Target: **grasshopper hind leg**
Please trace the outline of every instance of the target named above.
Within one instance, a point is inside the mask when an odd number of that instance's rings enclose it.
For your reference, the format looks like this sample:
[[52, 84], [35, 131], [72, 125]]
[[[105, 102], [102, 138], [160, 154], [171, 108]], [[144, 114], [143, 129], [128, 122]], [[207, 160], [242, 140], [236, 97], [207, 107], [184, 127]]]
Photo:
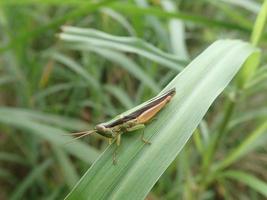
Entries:
[[149, 144], [150, 146], [151, 142], [144, 138], [144, 130], [143, 128], [141, 136], [141, 140], [146, 144]]
[[113, 165], [116, 165], [117, 163], [117, 150], [118, 146], [116, 145], [115, 149], [114, 149], [112, 157], [112, 161]]
[[134, 131], [142, 129], [142, 131], [141, 140], [146, 144], [151, 144], [151, 142], [150, 142], [144, 138], [144, 133], [145, 125], [143, 124], [139, 124], [137, 125], [136, 125], [132, 127], [127, 129], [128, 132]]

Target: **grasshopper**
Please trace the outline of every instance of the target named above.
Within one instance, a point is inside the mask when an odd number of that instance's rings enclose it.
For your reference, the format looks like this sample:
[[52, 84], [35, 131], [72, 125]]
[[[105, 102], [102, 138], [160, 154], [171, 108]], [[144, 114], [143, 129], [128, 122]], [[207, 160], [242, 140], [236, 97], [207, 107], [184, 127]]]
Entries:
[[[90, 131], [85, 131], [72, 134], [78, 137], [75, 138], [80, 138], [93, 133], [97, 133], [109, 139], [109, 143], [111, 144], [112, 140], [116, 140], [117, 148], [121, 142], [121, 135], [124, 133], [130, 132], [142, 129], [144, 130], [146, 124], [151, 121], [156, 114], [172, 99], [176, 92], [175, 87], [166, 92], [149, 100], [142, 106], [136, 110], [126, 115], [120, 115], [120, 117], [114, 120], [96, 125], [94, 129]], [[144, 138], [144, 132], [143, 130], [141, 140], [147, 144], [151, 143]], [[113, 157], [113, 163], [116, 164], [116, 148]]]

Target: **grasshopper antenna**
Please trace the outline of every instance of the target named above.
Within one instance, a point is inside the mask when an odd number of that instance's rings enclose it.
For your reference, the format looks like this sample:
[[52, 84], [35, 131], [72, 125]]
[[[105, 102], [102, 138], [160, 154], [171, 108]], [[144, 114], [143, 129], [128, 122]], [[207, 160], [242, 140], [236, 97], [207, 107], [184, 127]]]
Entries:
[[76, 137], [84, 134], [90, 132], [95, 131], [93, 130], [91, 131], [85, 131], [70, 133], [66, 133], [62, 135], [66, 136], [72, 136]]
[[85, 131], [68, 134], [76, 137], [71, 140], [64, 143], [64, 145], [65, 145], [74, 141], [81, 138], [94, 133], [97, 131], [95, 129], [90, 131]]

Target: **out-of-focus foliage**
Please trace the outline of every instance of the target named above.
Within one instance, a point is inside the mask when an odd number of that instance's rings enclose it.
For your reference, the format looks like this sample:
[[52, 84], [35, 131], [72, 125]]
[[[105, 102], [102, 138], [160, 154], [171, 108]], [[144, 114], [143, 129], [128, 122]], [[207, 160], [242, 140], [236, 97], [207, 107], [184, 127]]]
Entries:
[[126, 110], [135, 106], [157, 94], [163, 88], [189, 63], [213, 42], [219, 39], [238, 39], [243, 40], [262, 50], [261, 59], [257, 53], [248, 59], [235, 79], [211, 107], [187, 144], [150, 191], [148, 199], [266, 199], [267, 163], [266, 155], [267, 133], [267, 71], [265, 50], [267, 35], [265, 27], [267, 11], [267, 1], [254, 0], [222, 0], [218, 1], [206, 0], [195, 1], [181, 0], [174, 1], [170, 0], [119, 0], [93, 1], [71, 0], [64, 1], [54, 0], [37, 1], [33, 0], [0, 0], [0, 171], [0, 199], [63, 199], [106, 147], [108, 143], [102, 137], [95, 135], [66, 144], [72, 137], [63, 135], [70, 132], [90, 129], [96, 124], [107, 120]]

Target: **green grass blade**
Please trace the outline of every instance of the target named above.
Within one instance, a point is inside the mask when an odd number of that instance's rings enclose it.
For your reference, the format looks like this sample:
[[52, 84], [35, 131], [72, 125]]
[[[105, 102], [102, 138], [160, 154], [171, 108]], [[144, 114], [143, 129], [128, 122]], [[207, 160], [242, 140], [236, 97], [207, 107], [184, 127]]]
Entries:
[[[264, 28], [266, 22], [267, 14], [267, 0], [265, 0], [263, 4], [260, 12], [258, 15], [255, 23], [253, 29], [251, 36], [251, 42], [254, 46], [258, 46], [260, 44], [258, 44], [263, 34]], [[257, 69], [260, 62], [260, 55], [256, 55], [247, 60], [247, 61], [239, 75], [238, 81], [238, 85], [240, 88], [244, 88], [245, 84], [249, 81], [252, 76], [253, 78], [253, 76]]]
[[145, 71], [132, 60], [123, 54], [118, 52], [106, 49], [102, 49], [94, 47], [94, 48], [90, 49], [93, 51], [107, 59], [115, 63], [119, 64], [119, 66], [126, 70], [145, 85], [151, 89], [155, 92], [158, 92], [160, 89], [158, 85]]
[[112, 154], [116, 144], [111, 145], [101, 156], [86, 173], [66, 198], [67, 200], [86, 199], [111, 199], [115, 200], [124, 199], [133, 200], [144, 199], [152, 187], [178, 154], [186, 143], [216, 97], [218, 96], [229, 83], [248, 57], [257, 50], [247, 43], [235, 40], [223, 40], [216, 42], [212, 45], [194, 60], [169, 84], [165, 90], [175, 87], [177, 92], [170, 104], [166, 106], [157, 117], [157, 122], [148, 124], [145, 130], [145, 137], [153, 143], [151, 145], [147, 145], [140, 141], [140, 134], [134, 133], [123, 135], [122, 143], [118, 150], [118, 163], [115, 167], [112, 163]]
[[259, 54], [255, 54], [248, 59], [244, 65], [244, 66], [240, 72], [237, 78], [238, 82], [237, 83], [238, 85], [241, 89], [245, 87], [245, 85], [253, 76], [257, 69], [260, 62], [260, 58], [261, 54], [257, 53]]
[[76, 82], [62, 83], [51, 86], [41, 90], [36, 93], [35, 93], [33, 97], [36, 102], [43, 100], [51, 95], [56, 95], [63, 91], [67, 91], [76, 88], [80, 88], [82, 89], [88, 87], [88, 83], [83, 82], [79, 81], [81, 82]]
[[224, 177], [230, 178], [236, 180], [245, 184], [251, 188], [258, 192], [264, 196], [267, 197], [267, 186], [266, 182], [265, 182], [250, 174], [249, 173], [235, 170], [230, 170], [225, 172], [221, 175]]
[[59, 36], [62, 40], [70, 42], [76, 44], [84, 44], [97, 47], [119, 51], [135, 53], [153, 61], [161, 64], [174, 70], [179, 71], [184, 68], [184, 61], [179, 59], [174, 55], [166, 53], [146, 42], [141, 39], [133, 37], [124, 37], [114, 36], [97, 30], [72, 27], [67, 26], [63, 28], [63, 32]]
[[[146, 15], [142, 17], [137, 17], [133, 22], [141, 23], [137, 21], [143, 20], [148, 27], [154, 30], [155, 34], [157, 38], [160, 38], [161, 42], [166, 45], [169, 44], [169, 40], [167, 31], [164, 26], [164, 25], [161, 20], [156, 17], [156, 16]], [[136, 0], [134, 1], [137, 6], [143, 8], [147, 8], [151, 6], [149, 2], [146, 0]]]
[[257, 14], [260, 10], [260, 4], [258, 2], [250, 0], [220, 0], [220, 1], [240, 7], [248, 10]]
[[100, 88], [100, 86], [97, 80], [91, 75], [80, 65], [73, 60], [71, 58], [59, 53], [55, 52], [51, 52], [51, 54], [50, 56], [57, 61], [65, 65], [73, 71], [82, 77], [87, 81], [89, 86], [99, 90]]
[[39, 165], [34, 169], [31, 172], [18, 186], [12, 194], [10, 198], [10, 200], [22, 199], [23, 194], [24, 194], [29, 187], [33, 184], [35, 180], [43, 176], [44, 173], [47, 169], [53, 162], [50, 158]]
[[25, 116], [17, 114], [16, 109], [0, 108], [0, 123], [7, 124], [11, 126], [17, 127], [21, 129], [26, 130], [38, 136], [43, 139], [47, 140], [56, 146], [60, 147], [69, 153], [82, 160], [85, 162], [90, 164], [95, 161], [99, 154], [97, 150], [87, 145], [82, 142], [76, 140], [69, 144], [65, 144], [73, 138], [67, 135], [66, 136], [67, 132], [61, 129], [57, 128], [31, 120]]
[[81, 44], [79, 45], [73, 45], [71, 48], [82, 50], [88, 50], [94, 52], [107, 59], [115, 63], [119, 64], [119, 66], [126, 70], [145, 85], [147, 86], [155, 92], [157, 92], [160, 90], [158, 84], [140, 67], [133, 61], [130, 59], [125, 55], [119, 52], [113, 50], [100, 48], [95, 46], [90, 46], [86, 44]]
[[[175, 55], [179, 56], [179, 57], [185, 59], [183, 60], [188, 60], [189, 57], [186, 45], [185, 31], [185, 27], [183, 21], [176, 19], [171, 19], [168, 24], [169, 31], [170, 37], [170, 44]], [[166, 11], [173, 12], [177, 12], [177, 10], [175, 8], [176, 5], [172, 1], [168, 0], [164, 0], [166, 1], [162, 1], [162, 5]]]
[[1, 77], [0, 78], [0, 87], [3, 87], [3, 85], [8, 84], [14, 82], [15, 82], [16, 79], [14, 77], [8, 76], [3, 76]]
[[109, 7], [113, 8], [115, 10], [122, 12], [126, 15], [132, 14], [135, 15], [148, 15], [148, 14], [162, 18], [177, 18], [185, 21], [194, 23], [195, 24], [202, 25], [210, 27], [221, 27], [227, 29], [237, 30], [245, 32], [250, 32], [251, 30], [246, 27], [245, 27], [225, 21], [211, 19], [203, 16], [184, 13], [182, 12], [168, 12], [164, 11], [161, 9], [153, 7], [145, 8], [141, 8], [131, 4], [127, 3], [119, 3], [115, 2], [115, 3], [109, 5]]
[[[85, 16], [92, 12], [93, 12], [98, 9], [102, 6], [106, 6], [116, 0], [103, 0], [105, 1], [97, 2], [98, 3], [87, 2], [82, 6], [75, 10], [68, 13], [61, 17], [52, 20], [51, 22], [41, 26], [37, 27], [37, 28], [33, 26], [35, 28], [30, 30], [26, 28], [25, 32], [20, 33], [17, 37], [13, 38], [12, 39], [7, 45], [1, 46], [0, 47], [0, 52], [6, 51], [7, 50], [17, 45], [23, 41], [27, 40], [27, 39], [36, 37], [44, 32], [48, 31], [52, 29], [52, 30], [65, 23], [66, 21], [76, 19], [82, 16]], [[39, 5], [40, 1], [38, 1]], [[33, 2], [36, 3], [36, 1]]]
[[249, 110], [245, 113], [241, 113], [232, 120], [230, 121], [229, 125], [228, 130], [230, 130], [237, 126], [243, 124], [241, 123], [246, 123], [253, 120], [257, 119], [261, 119], [267, 118], [267, 107], [261, 107], [261, 108], [253, 110]]
[[128, 94], [124, 91], [120, 89], [121, 88], [108, 84], [110, 85], [105, 85], [104, 89], [105, 89], [107, 93], [111, 93], [126, 109], [128, 109], [132, 108], [134, 104], [132, 100], [130, 98]]
[[224, 158], [221, 162], [216, 165], [216, 168], [218, 169], [224, 168], [228, 166], [236, 161], [253, 150], [262, 146], [266, 145], [267, 135], [266, 137], [267, 127], [267, 121], [266, 121], [263, 123], [251, 133], [249, 133], [247, 138], [243, 139], [243, 140], [240, 145], [236, 146], [228, 156]]
[[4, 169], [0, 167], [0, 180], [5, 180], [12, 183], [12, 181], [13, 183], [15, 179], [16, 180], [15, 176], [10, 172], [6, 169]]
[[260, 66], [254, 74], [252, 78], [246, 83], [245, 88], [246, 90], [253, 89], [257, 88], [260, 84], [267, 80], [267, 67], [265, 66], [261, 67]]
[[251, 37], [252, 44], [256, 46], [257, 46], [263, 33], [266, 22], [267, 16], [267, 1], [265, 0], [257, 17], [256, 21], [254, 25], [253, 30]]
[[19, 164], [26, 165], [27, 163], [24, 158], [18, 155], [11, 153], [4, 152], [0, 152], [0, 161], [1, 163], [6, 162], [13, 162]]
[[15, 117], [25, 118], [23, 119], [28, 118], [31, 120], [43, 123], [52, 125], [55, 127], [65, 128], [71, 130], [82, 130], [91, 129], [92, 127], [88, 125], [88, 123], [72, 118], [60, 116], [58, 115], [41, 112], [29, 109], [21, 108], [1, 107], [0, 110], [1, 113], [7, 113], [12, 115], [13, 114], [17, 116]]
[[62, 192], [62, 188], [57, 188], [55, 189], [54, 189], [52, 193], [48, 196], [43, 199], [45, 200], [56, 200], [61, 198], [59, 197]]
[[119, 13], [111, 9], [107, 8], [102, 8], [101, 11], [102, 12], [107, 15], [114, 19], [116, 21], [120, 24], [128, 31], [130, 35], [134, 36], [136, 35], [136, 31], [134, 29], [125, 17]]
[[62, 171], [62, 173], [65, 178], [66, 183], [70, 188], [74, 186], [75, 184], [79, 179], [79, 177], [74, 167], [66, 153], [59, 148], [55, 147], [53, 148], [58, 161], [61, 167]]

